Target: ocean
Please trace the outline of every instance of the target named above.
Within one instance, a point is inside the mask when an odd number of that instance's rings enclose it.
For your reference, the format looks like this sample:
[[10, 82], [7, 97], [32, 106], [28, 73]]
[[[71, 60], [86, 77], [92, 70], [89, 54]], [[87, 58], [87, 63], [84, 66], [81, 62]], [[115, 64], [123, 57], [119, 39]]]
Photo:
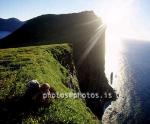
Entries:
[[[114, 54], [115, 58], [111, 57], [106, 60], [106, 61], [110, 61], [110, 62], [113, 67], [113, 63], [115, 63], [115, 67], [111, 70], [109, 65], [108, 67], [107, 62], [106, 63], [106, 68], [107, 72], [106, 74], [109, 81], [110, 78], [110, 73], [114, 72], [113, 73], [113, 84], [109, 84], [115, 89], [117, 94], [118, 94], [118, 99], [110, 103], [112, 104], [108, 106], [105, 111], [102, 120], [104, 124], [150, 124], [150, 42], [147, 41], [125, 40], [121, 42], [122, 49], [117, 51], [119, 52]], [[112, 52], [111, 55], [113, 56]]]

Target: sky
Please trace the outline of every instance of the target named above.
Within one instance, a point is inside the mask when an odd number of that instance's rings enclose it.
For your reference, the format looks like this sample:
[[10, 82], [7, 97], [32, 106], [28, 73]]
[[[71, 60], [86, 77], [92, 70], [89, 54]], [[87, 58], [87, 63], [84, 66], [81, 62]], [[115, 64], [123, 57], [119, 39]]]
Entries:
[[126, 37], [131, 37], [139, 39], [146, 39], [150, 40], [149, 31], [150, 33], [150, 13], [149, 15], [150, 9], [150, 0], [0, 0], [0, 18], [9, 18], [14, 17], [24, 21], [40, 15], [47, 14], [53, 14], [70, 13], [83, 11], [88, 10], [93, 10], [98, 16], [102, 17], [104, 21], [108, 24], [108, 28], [112, 26], [113, 29], [121, 30], [123, 30], [119, 32], [122, 36], [122, 34]]

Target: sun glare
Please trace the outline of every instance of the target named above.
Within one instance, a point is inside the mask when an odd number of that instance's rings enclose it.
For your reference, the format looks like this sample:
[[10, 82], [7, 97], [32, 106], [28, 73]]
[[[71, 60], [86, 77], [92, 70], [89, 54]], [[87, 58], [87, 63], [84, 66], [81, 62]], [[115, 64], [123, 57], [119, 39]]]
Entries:
[[108, 80], [111, 72], [116, 73], [118, 70], [118, 64], [119, 54], [122, 49], [122, 39], [125, 37], [130, 37], [133, 31], [130, 19], [132, 18], [134, 11], [134, 7], [132, 6], [134, 1], [132, 0], [113, 0], [113, 2], [108, 3], [108, 2], [102, 6], [102, 8], [98, 10], [96, 10], [97, 15], [98, 15], [103, 18], [102, 19], [103, 23], [106, 24], [107, 29], [106, 30], [106, 52], [105, 61], [106, 59], [105, 66], [105, 72], [108, 78]]
[[103, 23], [105, 23], [107, 25], [107, 29], [117, 33], [118, 36], [123, 37], [129, 37], [129, 35], [133, 33], [130, 32], [133, 32], [132, 26], [132, 22], [131, 19], [134, 15], [135, 10], [133, 6], [134, 0], [112, 0], [112, 2], [108, 2], [108, 1], [101, 7], [99, 9], [95, 9], [96, 14], [101, 17], [102, 17]]

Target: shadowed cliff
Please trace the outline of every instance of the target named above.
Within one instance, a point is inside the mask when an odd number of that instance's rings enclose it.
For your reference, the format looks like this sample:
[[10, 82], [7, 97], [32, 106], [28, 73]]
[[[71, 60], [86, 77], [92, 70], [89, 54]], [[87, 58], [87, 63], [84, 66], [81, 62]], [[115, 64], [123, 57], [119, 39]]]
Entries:
[[[100, 18], [98, 18], [91, 10], [86, 12], [76, 13], [72, 14], [54, 15], [43, 15], [32, 19], [28, 21], [20, 28], [14, 32], [14, 33], [0, 41], [0, 48], [18, 47], [23, 46], [41, 45], [59, 43], [63, 43], [65, 42], [73, 44], [73, 51], [75, 66], [77, 71], [77, 75], [79, 82], [81, 92], [86, 93], [86, 92], [95, 93], [99, 93], [100, 96], [103, 96], [104, 92], [109, 92], [113, 95], [112, 100], [115, 96], [113, 90], [108, 84], [104, 71], [104, 67], [105, 61], [104, 62], [105, 54], [105, 27], [102, 22]], [[103, 100], [99, 99], [94, 99], [86, 98], [87, 104], [96, 115], [100, 117], [102, 114], [103, 106], [107, 99]]]

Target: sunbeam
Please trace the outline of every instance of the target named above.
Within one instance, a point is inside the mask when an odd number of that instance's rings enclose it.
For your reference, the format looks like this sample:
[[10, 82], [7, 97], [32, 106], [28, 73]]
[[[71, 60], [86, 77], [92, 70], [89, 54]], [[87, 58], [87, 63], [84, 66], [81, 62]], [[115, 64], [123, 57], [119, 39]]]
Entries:
[[122, 44], [122, 39], [132, 37], [133, 34], [135, 34], [135, 32], [132, 25], [131, 20], [134, 14], [135, 10], [133, 4], [135, 0], [125, 0], [127, 1], [121, 0], [112, 0], [110, 3], [106, 2], [106, 5], [103, 5], [103, 8], [98, 10], [96, 10], [97, 15], [99, 15], [102, 17], [104, 25], [105, 23], [107, 27], [105, 34], [106, 33], [105, 37], [106, 36], [105, 40], [106, 44], [105, 55], [105, 72], [108, 79], [110, 78], [110, 73], [115, 72], [113, 73], [117, 72], [118, 68], [118, 60], [120, 51], [123, 49]]
[[92, 36], [89, 41], [88, 41], [86, 45], [86, 49], [82, 56], [81, 57], [79, 61], [79, 64], [82, 64], [83, 61], [87, 56], [90, 52], [97, 42], [99, 42], [99, 39], [105, 31], [106, 26], [103, 24], [99, 26], [96, 30], [94, 36], [93, 34], [93, 38]]

